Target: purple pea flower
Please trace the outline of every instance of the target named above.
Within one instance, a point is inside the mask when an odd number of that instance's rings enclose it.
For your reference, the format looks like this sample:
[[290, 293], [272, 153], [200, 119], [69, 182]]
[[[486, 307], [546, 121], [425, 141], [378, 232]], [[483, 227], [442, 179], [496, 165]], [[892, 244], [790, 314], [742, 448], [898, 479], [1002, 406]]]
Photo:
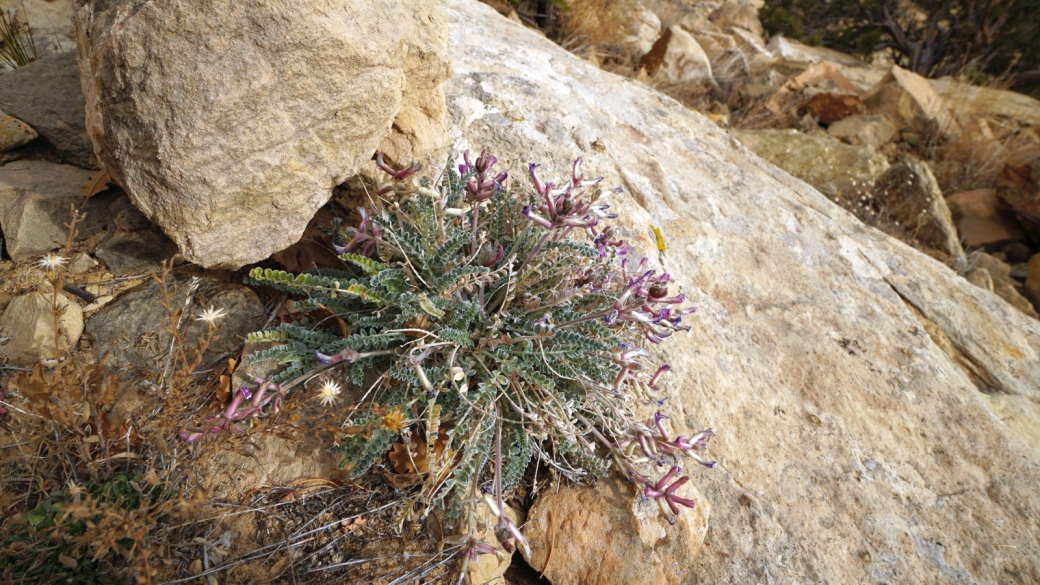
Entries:
[[377, 167], [395, 179], [395, 181], [402, 181], [412, 176], [421, 171], [423, 167], [421, 163], [413, 162], [405, 169], [399, 171], [392, 168], [384, 161], [384, 156], [381, 152], [376, 155], [375, 163]]
[[689, 481], [689, 476], [680, 477], [670, 484], [669, 483], [682, 469], [678, 466], [673, 466], [668, 473], [655, 483], [651, 485], [649, 481], [645, 481], [644, 497], [657, 499], [658, 504], [666, 515], [669, 509], [673, 515], [668, 517], [669, 524], [674, 524], [674, 517], [680, 514], [679, 505], [693, 509], [696, 505], [694, 501], [675, 494], [676, 490]]

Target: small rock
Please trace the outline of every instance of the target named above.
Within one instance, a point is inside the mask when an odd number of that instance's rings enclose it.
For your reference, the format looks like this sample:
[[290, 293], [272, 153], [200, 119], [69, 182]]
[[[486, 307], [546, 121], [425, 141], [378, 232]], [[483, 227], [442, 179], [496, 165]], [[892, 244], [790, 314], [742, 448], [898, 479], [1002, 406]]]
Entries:
[[1036, 159], [1033, 163], [1014, 166], [1010, 165], [1005, 166], [1000, 172], [996, 184], [998, 196], [1009, 205], [1014, 212], [1022, 221], [1027, 222], [1034, 227], [1040, 228], [1040, 159]]
[[1040, 254], [1036, 254], [1031, 258], [1027, 264], [1027, 273], [1024, 287], [1026, 293], [1034, 303], [1040, 305]]
[[[501, 558], [496, 554], [485, 554], [470, 562], [468, 568], [469, 582], [474, 584], [503, 585], [507, 583], [504, 576], [512, 561], [512, 555], [501, 551], [501, 546], [494, 533], [494, 529], [497, 524], [497, 517], [493, 515], [487, 505], [482, 502], [479, 506], [476, 513], [479, 523], [483, 524], [484, 530], [478, 530], [477, 536], [480, 540], [499, 549], [502, 554]], [[518, 526], [525, 524], [523, 514], [506, 504], [505, 509], [506, 516]]]
[[[30, 366], [42, 360], [58, 358], [59, 354], [72, 348], [79, 340], [84, 330], [83, 315], [80, 306], [63, 295], [59, 294], [56, 299], [57, 309], [61, 312], [58, 320], [59, 334], [54, 331], [54, 308], [55, 298], [52, 293], [48, 294], [33, 292], [13, 299], [0, 318], [0, 330], [4, 336], [9, 338], [8, 343], [0, 348], [6, 355], [8, 362], [16, 365]], [[56, 340], [60, 347], [55, 347]]]
[[127, 232], [118, 232], [98, 246], [96, 256], [103, 261], [110, 272], [117, 276], [147, 272], [158, 269], [163, 262], [178, 253], [176, 245], [155, 226], [150, 226], [143, 229]]
[[93, 259], [90, 255], [84, 252], [78, 252], [73, 258], [66, 269], [67, 273], [73, 275], [80, 275], [89, 271], [98, 265], [97, 261]]
[[994, 288], [994, 284], [993, 279], [988, 270], [984, 268], [974, 268], [969, 270], [965, 276], [966, 280], [975, 285], [988, 291], [993, 292]]
[[662, 515], [656, 503], [639, 497], [633, 485], [617, 478], [599, 480], [593, 487], [564, 486], [557, 492], [546, 490], [535, 500], [523, 533], [529, 540], [532, 555], [526, 561], [555, 585], [636, 584], [657, 585], [683, 583], [695, 577], [691, 572], [707, 531], [709, 505], [689, 481], [679, 489], [679, 494], [696, 502], [696, 508], [683, 510], [672, 527]]
[[873, 192], [874, 202], [886, 217], [897, 222], [908, 234], [929, 246], [941, 251], [956, 259], [965, 258], [951, 214], [936, 180], [928, 166], [922, 162], [911, 159], [905, 162], [894, 165], [875, 181]]
[[1024, 235], [1009, 208], [998, 196], [994, 189], [978, 189], [950, 195], [946, 200], [959, 234], [965, 245], [972, 247], [977, 247], [1021, 239]]
[[793, 75], [777, 90], [765, 100], [753, 106], [745, 118], [746, 122], [745, 126], [752, 129], [788, 128], [793, 127], [811, 96], [820, 93], [854, 95], [858, 93], [858, 88], [846, 78], [836, 64], [829, 62], [821, 62]]
[[864, 98], [864, 103], [874, 111], [886, 116], [900, 131], [906, 130], [926, 136], [937, 136], [949, 138], [959, 133], [960, 129], [946, 101], [932, 87], [925, 78], [912, 72], [893, 65], [885, 76]]
[[[712, 74], [715, 80], [720, 83], [731, 82], [745, 78], [750, 75], [750, 67], [744, 54], [739, 48], [732, 35], [712, 31], [692, 30], [690, 33], [701, 47], [709, 58]], [[782, 83], [782, 79], [775, 85], [769, 88], [774, 89]]]
[[876, 150], [893, 139], [896, 134], [896, 129], [884, 116], [876, 115], [854, 115], [842, 119], [830, 125], [827, 130], [828, 134], [848, 144], [868, 147]]
[[712, 79], [712, 74], [710, 61], [705, 52], [690, 34], [678, 27], [670, 27], [664, 31], [648, 53], [641, 58], [640, 63], [650, 76], [672, 83], [701, 82]]
[[661, 34], [661, 22], [658, 16], [652, 11], [648, 9], [641, 4], [637, 4], [633, 11], [632, 17], [631, 35], [623, 39], [623, 44], [629, 47], [639, 57], [649, 52]]
[[849, 117], [867, 114], [866, 107], [857, 95], [829, 92], [818, 92], [810, 98], [804, 109], [825, 124], [832, 124]]
[[947, 148], [943, 159], [964, 164], [971, 164], [977, 166], [984, 162], [988, 166], [994, 166], [996, 171], [1002, 166], [1001, 161], [1004, 157], [1000, 156], [1003, 149], [988, 122], [984, 119], [973, 120], [953, 140]]
[[994, 281], [1010, 281], [1011, 266], [993, 255], [980, 251], [975, 251], [966, 257], [968, 267], [985, 269], [992, 276]]
[[72, 51], [45, 57], [0, 76], [0, 109], [31, 126], [58, 155], [62, 161], [84, 168], [95, 168], [97, 164], [93, 146], [86, 133], [85, 120], [85, 104], [80, 85], [80, 78], [76, 52]]
[[236, 389], [244, 386], [253, 387], [257, 384], [256, 380], [263, 380], [275, 374], [284, 368], [284, 364], [280, 364], [277, 360], [253, 361], [250, 356], [275, 346], [277, 342], [254, 342], [246, 341], [243, 347], [240, 360], [232, 375], [231, 388]]
[[38, 135], [36, 131], [23, 122], [0, 111], [0, 153], [6, 152], [24, 145], [35, 139]]
[[[164, 368], [172, 337], [164, 327], [171, 323], [167, 309], [160, 304], [162, 284], [153, 280], [125, 293], [101, 309], [87, 320], [86, 330], [93, 337], [98, 355], [109, 354], [109, 367], [134, 370], [139, 373], [156, 373]], [[226, 316], [219, 322], [221, 326], [203, 361], [211, 360], [238, 345], [239, 338], [259, 327], [264, 309], [255, 293], [244, 286], [225, 283], [206, 277], [201, 277], [191, 310], [183, 319], [181, 339], [190, 345], [206, 334], [206, 325], [194, 318], [200, 311], [211, 306], [226, 311]], [[171, 308], [175, 312], [182, 308], [192, 279], [188, 276], [179, 275], [168, 277]]]
[[1024, 296], [1020, 292], [1011, 282], [1003, 280], [995, 280], [994, 285], [993, 292], [1002, 298], [1017, 309], [1029, 316], [1034, 318], [1038, 318], [1038, 314], [1032, 303]]
[[1030, 248], [1021, 242], [1013, 242], [1005, 248], [1005, 254], [1007, 262], [1014, 264], [1022, 264], [1028, 261], [1032, 255]]
[[736, 28], [740, 28], [750, 32], [761, 39], [764, 33], [763, 27], [757, 15], [757, 10], [749, 5], [741, 3], [726, 2], [709, 14], [709, 20], [723, 31], [731, 31]]
[[71, 210], [84, 202], [78, 188], [91, 176], [90, 172], [76, 167], [39, 161], [17, 161], [0, 167], [0, 226], [6, 239], [7, 252], [13, 260], [23, 260], [58, 248], [67, 240], [68, 230], [66, 226], [71, 219]]
[[739, 27], [733, 27], [730, 31], [738, 47], [743, 53], [746, 60], [753, 73], [760, 72], [772, 67], [777, 61], [775, 57], [766, 47], [760, 36], [752, 32]]
[[870, 65], [863, 60], [841, 52], [819, 46], [809, 46], [778, 34], [771, 37], [766, 45], [767, 49], [786, 61], [795, 62], [814, 63], [829, 62], [847, 67], [867, 69]]
[[793, 130], [734, 130], [734, 135], [752, 151], [796, 177], [808, 183], [839, 204], [848, 204], [870, 194], [875, 181], [890, 167], [885, 157], [868, 148], [844, 144], [829, 136], [821, 134], [803, 134]]

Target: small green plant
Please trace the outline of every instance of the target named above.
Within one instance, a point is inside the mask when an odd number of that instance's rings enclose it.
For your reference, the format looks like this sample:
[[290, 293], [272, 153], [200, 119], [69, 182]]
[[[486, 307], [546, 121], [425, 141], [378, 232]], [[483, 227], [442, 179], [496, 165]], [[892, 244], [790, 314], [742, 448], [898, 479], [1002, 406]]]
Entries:
[[[34, 508], [22, 515], [15, 515], [0, 533], [0, 575], [14, 583], [125, 583], [130, 581], [124, 566], [127, 559], [143, 560], [146, 564], [151, 551], [147, 547], [146, 539], [158, 521], [173, 510], [171, 496], [153, 474], [133, 477], [122, 474], [78, 484], [71, 480], [61, 489], [56, 490], [39, 500]], [[150, 582], [146, 577], [139, 582]]]
[[[360, 212], [360, 225], [347, 228], [335, 221], [326, 232], [344, 264], [343, 270], [317, 269], [297, 275], [273, 269], [252, 269], [247, 282], [295, 294], [294, 321], [248, 336], [251, 341], [276, 344], [252, 356], [252, 360], [279, 360], [285, 369], [253, 390], [240, 388], [224, 411], [181, 437], [190, 442], [231, 428], [235, 422], [258, 415], [268, 403], [277, 412], [287, 391], [311, 379], [321, 382], [317, 395], [326, 406], [336, 401], [344, 382], [369, 389], [344, 425], [348, 436], [335, 447], [355, 477], [365, 473], [394, 447], [393, 459], [421, 476], [421, 489], [405, 502], [402, 518], [440, 508], [450, 517], [464, 516], [468, 559], [490, 550], [474, 538], [474, 508], [483, 500], [499, 518], [496, 533], [506, 551], [525, 544], [518, 528], [504, 515], [504, 500], [522, 481], [529, 464], [537, 459], [571, 477], [606, 474], [613, 466], [642, 487], [643, 497], [655, 499], [669, 519], [694, 503], [675, 494], [688, 477], [679, 477], [678, 457], [687, 456], [708, 467], [714, 465], [699, 454], [713, 432], [671, 437], [660, 414], [645, 422], [631, 411], [635, 400], [659, 408], [658, 386], [669, 365], [651, 367], [645, 346], [683, 330], [684, 296], [669, 294], [670, 276], [648, 268], [646, 259], [631, 259], [629, 247], [602, 221], [615, 217], [601, 198], [600, 180], [584, 181], [577, 160], [567, 184], [543, 183], [534, 164], [528, 169], [533, 189], [506, 188], [507, 174], [493, 171], [497, 159], [485, 152], [472, 161], [467, 151], [457, 173], [449, 166], [437, 181], [416, 178], [419, 165], [396, 171], [376, 158], [393, 182], [378, 192], [385, 202], [377, 213]], [[636, 465], [648, 462], [669, 466], [665, 476], [656, 482], [641, 474]]]
[[0, 60], [14, 69], [24, 66], [39, 58], [32, 32], [27, 16], [24, 23], [20, 23], [17, 16], [14, 12], [6, 12], [0, 9]]

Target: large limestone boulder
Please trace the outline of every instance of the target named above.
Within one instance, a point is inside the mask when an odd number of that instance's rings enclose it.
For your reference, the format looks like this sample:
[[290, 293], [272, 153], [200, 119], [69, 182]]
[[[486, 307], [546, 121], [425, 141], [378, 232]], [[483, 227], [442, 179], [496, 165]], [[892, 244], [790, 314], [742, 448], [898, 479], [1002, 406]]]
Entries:
[[82, 84], [87, 104], [87, 127], [100, 159], [112, 178], [124, 187], [136, 205], [177, 243], [186, 258], [203, 266], [235, 268], [262, 259], [296, 242], [317, 209], [330, 198], [332, 188], [357, 172], [397, 126], [387, 145], [394, 158], [406, 159], [437, 145], [442, 136], [443, 95], [435, 88], [451, 73], [445, 52], [446, 30], [443, 14], [434, 0], [378, 0], [360, 3], [319, 0], [300, 2], [222, 3], [79, 0], [76, 17]]
[[[858, 221], [811, 187], [761, 159], [707, 119], [643, 85], [601, 71], [474, 0], [446, 0], [456, 74], [446, 88], [456, 148], [491, 146], [520, 182], [527, 162], [543, 162], [542, 177], [569, 177], [571, 159], [583, 155], [588, 173], [626, 188], [612, 202], [627, 241], [673, 274], [678, 288], [699, 308], [691, 334], [674, 338], [656, 350], [677, 370], [664, 393], [675, 424], [690, 430], [712, 427], [719, 433], [709, 451], [720, 463], [716, 470], [690, 470], [692, 481], [712, 507], [704, 547], [690, 546], [682, 563], [684, 583], [1032, 582], [1040, 572], [1040, 382], [1040, 325], [990, 292], [974, 286], [946, 266]], [[577, 507], [564, 516], [553, 511], [556, 543], [577, 539], [586, 512]], [[659, 255], [647, 227], [657, 215], [667, 249]], [[570, 563], [555, 553], [549, 565]], [[660, 546], [680, 537], [667, 531]]]

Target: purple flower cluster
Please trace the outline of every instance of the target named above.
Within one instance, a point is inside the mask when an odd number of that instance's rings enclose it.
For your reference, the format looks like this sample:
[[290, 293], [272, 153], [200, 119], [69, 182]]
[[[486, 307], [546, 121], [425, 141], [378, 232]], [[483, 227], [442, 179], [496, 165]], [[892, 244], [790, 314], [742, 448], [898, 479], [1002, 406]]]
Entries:
[[523, 212], [532, 222], [551, 230], [563, 228], [565, 235], [575, 228], [592, 229], [596, 226], [601, 218], [616, 218], [616, 214], [608, 213], [609, 205], [595, 202], [589, 195], [585, 188], [599, 184], [603, 177], [590, 181], [583, 181], [580, 170], [581, 158], [574, 160], [571, 182], [567, 187], [558, 189], [552, 182], [543, 183], [537, 175], [536, 170], [539, 165], [533, 163], [529, 165], [529, 173], [536, 191], [541, 197], [541, 201], [534, 205], [525, 206]]
[[704, 430], [688, 438], [683, 435], [679, 435], [672, 440], [662, 423], [666, 416], [658, 411], [652, 420], [648, 421], [647, 426], [651, 429], [650, 433], [638, 432], [633, 440], [625, 440], [621, 445], [623, 449], [634, 442], [638, 444], [643, 453], [659, 465], [663, 464], [661, 454], [676, 457], [680, 453], [693, 459], [706, 468], [713, 468], [717, 462], [708, 460], [701, 456], [699, 451], [705, 447], [710, 439], [715, 433], [710, 429]]
[[338, 245], [334, 244], [334, 248], [337, 254], [342, 254], [348, 252], [355, 252], [361, 249], [360, 254], [364, 256], [368, 256], [379, 242], [382, 234], [382, 228], [374, 224], [364, 208], [360, 207], [357, 210], [362, 219], [356, 228], [350, 227], [346, 230], [351, 239], [344, 245]]
[[458, 168], [460, 175], [465, 176], [473, 172], [473, 176], [466, 182], [465, 189], [468, 199], [473, 202], [480, 202], [485, 201], [501, 191], [503, 184], [508, 177], [507, 172], [492, 176], [492, 167], [497, 163], [497, 158], [489, 153], [484, 149], [474, 162], [470, 161], [470, 151], [466, 150], [463, 154], [464, 164], [460, 164]]
[[193, 431], [184, 431], [179, 434], [180, 438], [186, 442], [191, 443], [207, 435], [220, 433], [229, 429], [233, 423], [258, 415], [268, 404], [273, 402], [272, 410], [276, 415], [281, 409], [282, 400], [288, 391], [269, 380], [261, 382], [259, 387], [254, 393], [247, 387], [239, 387], [231, 401], [223, 412], [215, 416], [209, 417], [205, 420], [201, 429]]
[[404, 190], [404, 183], [409, 179], [421, 171], [423, 167], [421, 163], [413, 162], [405, 169], [401, 170], [396, 170], [389, 166], [384, 160], [384, 156], [381, 152], [376, 155], [375, 163], [377, 167], [386, 173], [393, 179], [393, 183], [384, 187], [377, 192], [382, 195], [395, 190]]
[[[674, 517], [680, 514], [679, 505], [693, 509], [695, 505], [695, 501], [675, 495], [676, 490], [689, 481], [689, 476], [680, 477], [670, 484], [668, 483], [681, 472], [680, 466], [673, 466], [668, 473], [656, 482], [652, 482], [643, 476], [637, 476], [638, 480], [646, 486], [643, 491], [644, 497], [656, 499], [661, 509], [665, 514], [670, 524], [674, 524]], [[674, 516], [668, 515], [669, 509]]]
[[618, 321], [628, 321], [637, 323], [649, 341], [656, 344], [676, 331], [688, 331], [691, 327], [680, 324], [684, 315], [695, 312], [696, 308], [681, 309], [677, 307], [686, 300], [683, 294], [668, 296], [668, 287], [671, 277], [668, 273], [657, 274], [655, 270], [646, 270], [647, 259], [643, 258], [632, 273], [628, 272], [628, 258], [624, 258], [621, 263], [624, 287], [615, 301], [613, 309], [604, 317], [608, 325]]

